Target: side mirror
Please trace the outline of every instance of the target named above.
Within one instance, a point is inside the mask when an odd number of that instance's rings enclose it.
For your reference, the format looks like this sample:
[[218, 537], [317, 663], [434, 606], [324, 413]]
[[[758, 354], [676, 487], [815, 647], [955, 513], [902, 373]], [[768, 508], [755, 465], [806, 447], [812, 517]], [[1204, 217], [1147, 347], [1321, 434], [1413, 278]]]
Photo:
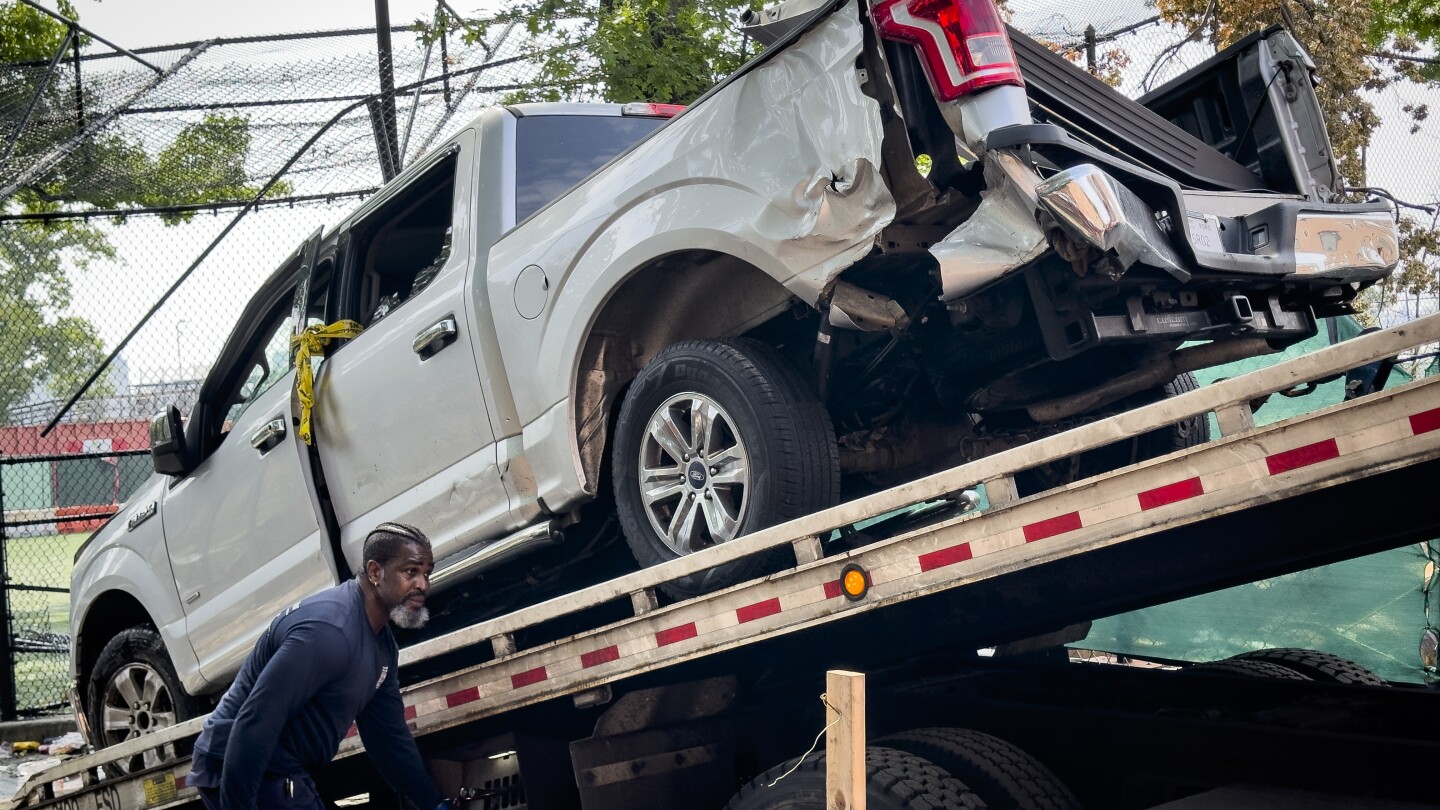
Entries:
[[187, 471], [185, 463], [186, 456], [183, 423], [178, 407], [172, 404], [166, 410], [152, 418], [150, 429], [150, 449], [154, 468], [158, 473], [174, 476], [184, 475]]

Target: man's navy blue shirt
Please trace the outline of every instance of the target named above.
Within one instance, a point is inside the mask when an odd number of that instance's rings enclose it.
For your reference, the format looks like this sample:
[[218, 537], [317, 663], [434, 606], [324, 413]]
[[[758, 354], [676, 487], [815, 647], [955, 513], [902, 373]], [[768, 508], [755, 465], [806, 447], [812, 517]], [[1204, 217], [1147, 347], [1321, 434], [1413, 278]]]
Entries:
[[219, 787], [224, 810], [252, 810], [263, 776], [296, 776], [329, 763], [354, 721], [370, 758], [390, 786], [424, 810], [438, 806], [441, 799], [422, 762], [412, 734], [405, 725], [398, 681], [398, 647], [388, 625], [377, 633], [371, 628], [358, 582], [353, 579], [292, 606], [276, 618], [262, 636], [198, 738], [190, 783], [197, 787]]

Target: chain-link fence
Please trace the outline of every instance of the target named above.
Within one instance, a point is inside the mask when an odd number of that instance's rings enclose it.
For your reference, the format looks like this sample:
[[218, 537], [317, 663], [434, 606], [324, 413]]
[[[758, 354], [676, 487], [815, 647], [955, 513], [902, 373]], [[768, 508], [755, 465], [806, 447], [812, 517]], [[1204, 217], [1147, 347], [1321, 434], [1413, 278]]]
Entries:
[[[52, 50], [32, 60], [0, 66], [0, 421], [1, 524], [11, 632], [0, 643], [0, 718], [57, 707], [68, 684], [68, 584], [74, 554], [83, 538], [123, 503], [149, 474], [148, 421], [172, 403], [188, 413], [203, 378], [251, 294], [316, 227], [333, 223], [420, 154], [502, 96], [533, 84], [535, 57], [546, 45], [500, 25], [472, 43], [452, 31], [430, 43], [411, 27], [393, 27], [386, 56], [374, 29], [212, 40], [130, 52], [59, 22]], [[103, 371], [53, 426], [72, 393], [108, 360]]]
[[[537, 57], [553, 46], [518, 27], [495, 25], [470, 42], [452, 32], [432, 40], [407, 27], [390, 28], [388, 50], [374, 29], [223, 39], [130, 51], [56, 20], [49, 39], [34, 37], [34, 52], [0, 68], [0, 469], [0, 536], [11, 631], [0, 640], [0, 717], [57, 706], [68, 679], [65, 661], [69, 573], [76, 548], [88, 531], [124, 503], [148, 472], [148, 419], [171, 403], [185, 412], [251, 293], [315, 228], [335, 222], [409, 162], [482, 110], [515, 90], [537, 90]], [[1201, 43], [1171, 48], [1189, 33], [1153, 19], [1154, 9], [1138, 2], [1084, 8], [1012, 1], [1018, 26], [1114, 78], [1126, 93], [1169, 79], [1212, 53]], [[1440, 164], [1413, 159], [1436, 135], [1397, 133], [1401, 147], [1370, 150], [1367, 182], [1420, 202], [1440, 200]], [[1411, 83], [1377, 92], [1384, 128], [1409, 126], [1399, 107], [1440, 99], [1436, 86]], [[65, 411], [68, 400], [88, 380], [87, 392]], [[1406, 302], [1407, 307], [1433, 310], [1433, 301]]]

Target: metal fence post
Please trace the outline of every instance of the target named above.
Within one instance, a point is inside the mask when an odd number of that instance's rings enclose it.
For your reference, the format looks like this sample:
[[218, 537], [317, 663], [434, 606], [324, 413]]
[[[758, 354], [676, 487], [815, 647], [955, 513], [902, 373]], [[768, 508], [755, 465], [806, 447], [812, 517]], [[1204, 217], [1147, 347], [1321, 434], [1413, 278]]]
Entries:
[[1086, 64], [1088, 72], [1096, 76], [1098, 72], [1097, 45], [1097, 32], [1093, 24], [1087, 26], [1084, 32]]
[[[13, 623], [10, 609], [9, 584], [6, 561], [8, 554], [8, 534], [6, 530], [5, 505], [3, 475], [0, 475], [0, 614], [4, 620], [0, 633], [0, 720], [11, 721], [17, 719], [17, 700], [15, 680], [15, 661], [13, 639]], [[7, 462], [5, 455], [0, 452], [0, 471]]]

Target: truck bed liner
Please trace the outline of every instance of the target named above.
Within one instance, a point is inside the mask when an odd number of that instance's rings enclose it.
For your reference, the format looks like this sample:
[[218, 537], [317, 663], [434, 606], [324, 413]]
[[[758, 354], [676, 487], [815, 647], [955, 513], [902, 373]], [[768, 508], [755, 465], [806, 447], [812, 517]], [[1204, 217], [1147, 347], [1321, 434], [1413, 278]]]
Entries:
[[1031, 102], [1073, 130], [1076, 136], [1097, 141], [1125, 156], [1188, 185], [1211, 190], [1232, 191], [1264, 189], [1264, 181], [1248, 169], [1078, 67], [1011, 26], [1009, 32]]

